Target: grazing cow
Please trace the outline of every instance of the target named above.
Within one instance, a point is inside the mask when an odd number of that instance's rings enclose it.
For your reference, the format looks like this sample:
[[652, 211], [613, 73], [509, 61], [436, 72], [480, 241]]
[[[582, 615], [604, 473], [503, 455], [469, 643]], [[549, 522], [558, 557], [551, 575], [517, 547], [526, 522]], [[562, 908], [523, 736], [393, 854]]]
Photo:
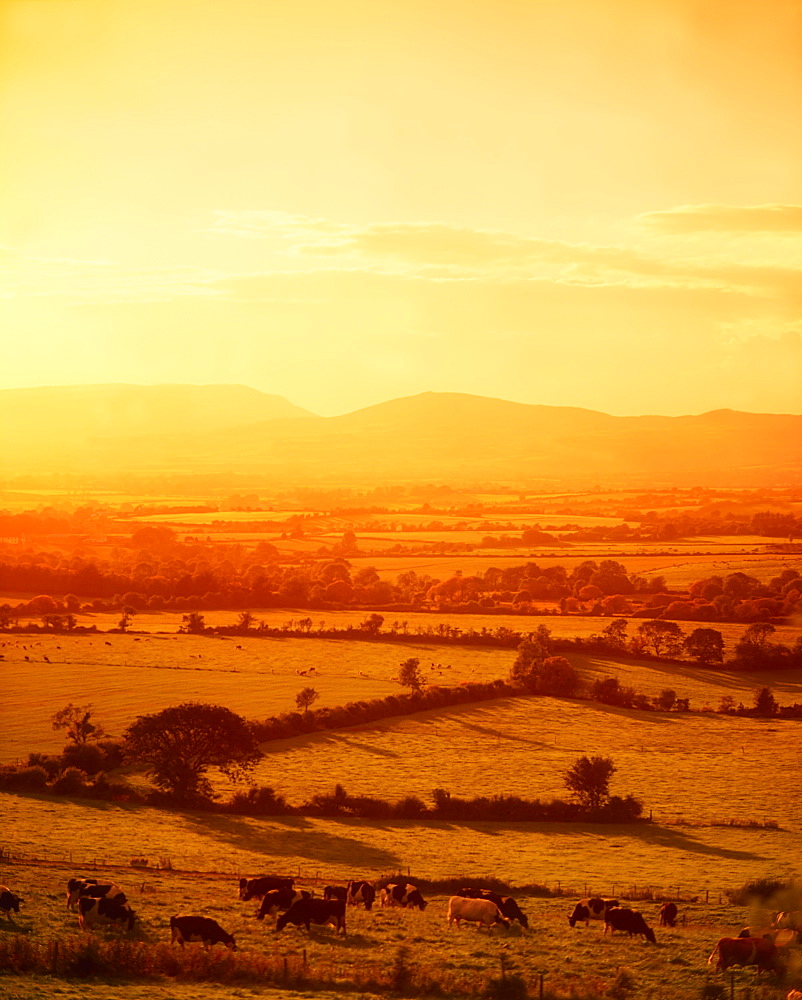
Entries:
[[570, 926], [574, 927], [577, 922], [584, 922], [587, 928], [590, 920], [604, 920], [607, 909], [619, 905], [618, 900], [599, 897], [583, 898], [577, 903], [568, 919]]
[[74, 909], [80, 893], [80, 889], [91, 884], [96, 885], [98, 880], [81, 877], [70, 879], [67, 884], [67, 891], [66, 895], [67, 901], [67, 909]]
[[217, 943], [222, 943], [227, 948], [233, 951], [237, 950], [236, 943], [234, 937], [221, 928], [219, 924], [213, 919], [205, 916], [174, 916], [170, 918], [171, 938], [171, 944], [178, 942], [183, 949], [185, 943], [202, 942], [206, 951]]
[[676, 922], [678, 910], [676, 904], [672, 902], [664, 902], [661, 907], [659, 915], [659, 925], [662, 926], [674, 927]]
[[12, 911], [18, 913], [19, 911], [19, 904], [25, 900], [14, 894], [4, 885], [0, 885], [0, 911], [7, 917], [9, 921], [14, 922], [11, 915]]
[[523, 928], [528, 928], [528, 919], [519, 906], [516, 900], [510, 896], [503, 896], [488, 890], [483, 890], [480, 898], [491, 901], [498, 907], [503, 916], [507, 918], [510, 922], [517, 920]]
[[772, 920], [772, 927], [780, 929], [802, 930], [802, 909], [795, 911], [781, 911], [775, 914]]
[[276, 933], [281, 932], [289, 922], [298, 926], [304, 925], [309, 933], [311, 923], [322, 925], [331, 924], [336, 927], [337, 933], [346, 934], [346, 903], [340, 900], [302, 899], [294, 904], [278, 918], [276, 925]]
[[239, 895], [241, 900], [247, 901], [253, 898], [263, 898], [267, 892], [272, 890], [291, 889], [294, 884], [294, 879], [274, 876], [265, 876], [251, 879], [241, 878], [239, 882]]
[[344, 886], [335, 886], [329, 885], [324, 888], [323, 895], [323, 900], [338, 900], [347, 901], [348, 897], [348, 887]]
[[617, 930], [626, 931], [630, 938], [634, 935], [644, 935], [645, 939], [652, 943], [656, 943], [654, 934], [647, 924], [639, 911], [623, 907], [609, 907], [605, 913], [605, 934], [609, 928], [611, 934]]
[[404, 908], [418, 907], [422, 912], [428, 905], [417, 888], [410, 883], [402, 884], [390, 883], [382, 889], [381, 907], [392, 907], [396, 906]]
[[302, 899], [312, 899], [311, 891], [306, 890], [282, 889], [280, 890], [272, 890], [265, 894], [259, 911], [257, 915], [257, 920], [263, 920], [265, 916], [275, 917], [279, 911], [286, 911], [296, 902]]
[[479, 899], [484, 897], [484, 894], [489, 890], [479, 889], [470, 887], [460, 888], [456, 895], [465, 898], [470, 898]]
[[510, 927], [510, 921], [505, 918], [496, 904], [490, 900], [457, 895], [450, 898], [447, 916], [449, 926], [455, 921], [459, 929], [461, 920], [477, 923], [479, 929], [485, 924], [490, 930], [494, 924], [500, 924], [505, 927]]
[[372, 883], [362, 880], [353, 880], [349, 882], [347, 890], [347, 900], [348, 904], [356, 906], [361, 902], [364, 906], [365, 910], [371, 910], [376, 897], [376, 889]]
[[68, 882], [67, 905], [68, 909], [74, 909], [75, 905], [82, 898], [103, 898], [115, 901], [122, 904], [127, 902], [127, 898], [124, 892], [114, 883], [99, 883], [93, 879], [73, 879]]
[[709, 965], [716, 959], [716, 971], [725, 971], [732, 966], [743, 966], [756, 965], [758, 974], [764, 971], [775, 971], [779, 975], [783, 974], [783, 967], [777, 947], [772, 941], [762, 937], [751, 937], [747, 938], [720, 938], [708, 960]]
[[91, 930], [95, 924], [128, 924], [126, 929], [130, 932], [133, 928], [136, 917], [134, 912], [128, 903], [118, 898], [82, 896], [78, 900], [78, 917], [79, 927], [83, 930]]

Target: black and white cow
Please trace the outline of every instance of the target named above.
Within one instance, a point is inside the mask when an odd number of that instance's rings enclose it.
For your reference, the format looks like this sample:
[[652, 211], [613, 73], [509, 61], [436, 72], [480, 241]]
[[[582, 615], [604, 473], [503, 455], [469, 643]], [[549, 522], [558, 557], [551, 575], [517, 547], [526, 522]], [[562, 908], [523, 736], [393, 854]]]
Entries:
[[118, 903], [123, 904], [127, 902], [127, 897], [121, 888], [113, 882], [100, 883], [92, 879], [72, 879], [68, 882], [67, 901], [67, 909], [74, 909], [81, 898], [102, 898], [114, 900]]
[[19, 913], [19, 904], [25, 900], [12, 892], [4, 885], [0, 885], [0, 913], [2, 913], [7, 917], [9, 921], [13, 922], [12, 912]]
[[337, 900], [348, 901], [348, 887], [344, 886], [337, 886], [329, 885], [324, 888], [323, 895], [323, 900]]
[[81, 930], [91, 930], [96, 924], [127, 925], [126, 929], [130, 932], [133, 928], [136, 917], [129, 904], [116, 898], [81, 896], [78, 900], [78, 920]]
[[81, 889], [91, 884], [96, 885], [98, 880], [84, 877], [76, 877], [69, 880], [67, 884], [67, 891], [66, 895], [67, 903], [67, 909], [74, 909], [78, 899]]
[[373, 884], [367, 881], [361, 880], [353, 880], [349, 882], [347, 892], [347, 900], [348, 904], [356, 906], [362, 903], [367, 911], [371, 910], [376, 897], [376, 890]]
[[491, 891], [484, 891], [481, 898], [494, 902], [503, 916], [511, 922], [517, 920], [523, 929], [527, 929], [529, 925], [527, 916], [523, 912], [515, 899], [510, 896], [503, 896]]
[[303, 899], [312, 899], [312, 893], [307, 890], [297, 890], [290, 888], [272, 890], [266, 893], [257, 916], [257, 920], [263, 920], [266, 916], [275, 917], [278, 912], [288, 910], [296, 902]]
[[607, 909], [618, 905], [618, 900], [614, 899], [598, 897], [583, 898], [577, 903], [568, 919], [570, 926], [574, 927], [577, 922], [584, 922], [587, 927], [590, 920], [597, 920], [604, 921]]
[[203, 916], [173, 916], [170, 921], [171, 935], [171, 944], [178, 942], [183, 949], [185, 943], [201, 942], [207, 950], [217, 943], [222, 943], [227, 948], [233, 951], [237, 950], [234, 937], [225, 931], [214, 919]]
[[239, 882], [239, 896], [241, 900], [247, 901], [253, 898], [263, 898], [267, 892], [274, 890], [291, 889], [294, 884], [294, 879], [290, 877], [264, 876], [251, 879], [241, 878]]
[[395, 883], [390, 883], [382, 889], [381, 902], [381, 907], [395, 907], [410, 908], [417, 907], [422, 911], [428, 905], [417, 888], [410, 883], [401, 884]]
[[312, 922], [319, 925], [331, 924], [336, 927], [337, 933], [346, 934], [346, 903], [340, 900], [303, 899], [294, 904], [278, 918], [276, 925], [276, 933], [281, 932], [289, 922], [297, 926], [303, 925], [309, 933]]

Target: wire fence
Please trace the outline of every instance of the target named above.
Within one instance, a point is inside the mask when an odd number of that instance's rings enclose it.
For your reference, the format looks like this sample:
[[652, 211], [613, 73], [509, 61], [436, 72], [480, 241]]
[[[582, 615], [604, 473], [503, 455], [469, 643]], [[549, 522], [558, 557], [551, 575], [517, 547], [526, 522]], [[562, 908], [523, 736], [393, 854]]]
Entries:
[[[141, 881], [144, 892], [148, 875], [158, 875], [167, 872], [182, 876], [238, 882], [242, 878], [257, 877], [253, 870], [236, 870], [231, 867], [231, 859], [220, 859], [219, 864], [210, 865], [208, 857], [194, 859], [190, 856], [151, 859], [144, 857], [122, 857], [101, 853], [72, 852], [66, 857], [49, 857], [0, 846], [0, 864], [62, 869], [74, 876], [76, 872], [117, 871], [128, 868]], [[555, 880], [548, 882], [508, 888], [524, 895], [583, 898], [597, 896], [637, 901], [700, 903], [726, 905], [731, 901], [725, 889], [696, 889], [680, 885], [635, 884], [627, 881], [600, 883]], [[354, 876], [379, 884], [403, 878], [409, 878], [436, 893], [440, 891], [451, 894], [462, 885], [490, 883], [502, 884], [497, 877], [457, 874], [449, 877], [429, 878], [407, 869], [388, 872], [355, 872]], [[342, 876], [319, 868], [297, 866], [292, 870], [269, 872], [280, 877], [290, 877], [303, 884], [314, 887], [342, 883]]]

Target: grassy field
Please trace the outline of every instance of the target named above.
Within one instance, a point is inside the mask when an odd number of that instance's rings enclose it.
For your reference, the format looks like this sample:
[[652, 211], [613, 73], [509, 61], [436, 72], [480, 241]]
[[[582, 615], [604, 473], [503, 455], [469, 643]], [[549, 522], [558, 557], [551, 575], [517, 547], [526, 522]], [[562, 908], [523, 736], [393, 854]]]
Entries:
[[[68, 864], [7, 863], [2, 866], [3, 878], [18, 889], [24, 884], [26, 902], [15, 927], [0, 926], [0, 946], [17, 934], [33, 946], [59, 938], [63, 960], [88, 936], [78, 929], [76, 917], [65, 909], [64, 885], [77, 871], [113, 879], [124, 888], [139, 919], [129, 946], [117, 951], [118, 958], [143, 970], [169, 965], [186, 978], [202, 969], [226, 981], [257, 967], [280, 970], [285, 962], [289, 972], [351, 985], [377, 983], [385, 995], [402, 947], [412, 989], [435, 980], [447, 994], [478, 995], [490, 979], [499, 976], [502, 956], [508, 968], [520, 972], [536, 997], [539, 973], [545, 973], [546, 997], [599, 997], [616, 979], [623, 966], [638, 985], [634, 996], [657, 996], [680, 1000], [695, 1000], [707, 979], [729, 985], [730, 977], [713, 973], [705, 962], [719, 936], [736, 933], [745, 923], [759, 919], [758, 912], [715, 899], [679, 902], [682, 923], [672, 930], [657, 927], [658, 902], [646, 900], [635, 903], [657, 934], [656, 946], [621, 935], [605, 936], [600, 926], [568, 928], [566, 918], [573, 906], [573, 898], [518, 897], [531, 925], [527, 934], [518, 927], [489, 933], [472, 927], [448, 928], [446, 918], [448, 894], [428, 893], [429, 905], [425, 911], [348, 909], [348, 937], [337, 939], [331, 929], [314, 929], [311, 934], [290, 928], [276, 935], [270, 920], [260, 923], [255, 918], [258, 902], [243, 903], [237, 899], [235, 873], [219, 874], [136, 870], [124, 865], [92, 871], [73, 862]], [[237, 938], [238, 953], [204, 956], [191, 946], [182, 957], [170, 953], [169, 916], [180, 912], [210, 915]], [[0, 989], [11, 983], [20, 998], [36, 997], [34, 978], [3, 979]], [[297, 885], [319, 893], [326, 877], [343, 881], [349, 874], [318, 877], [303, 872]], [[194, 982], [169, 995], [188, 999], [207, 996], [202, 985]], [[754, 972], [737, 970], [734, 982], [754, 987]], [[770, 979], [760, 995], [767, 999], [785, 996]], [[53, 995], [63, 995], [58, 979], [39, 983]], [[241, 987], [228, 993], [225, 984], [215, 996], [249, 996], [250, 991]], [[477, 870], [469, 865], [456, 872], [471, 881]], [[101, 942], [114, 939], [115, 931], [95, 935]], [[258, 871], [271, 867], [263, 856]], [[312, 996], [326, 995], [313, 988]]]
[[[310, 638], [219, 638], [171, 634], [117, 635], [10, 636], [4, 640], [2, 726], [0, 762], [16, 761], [32, 750], [58, 751], [64, 735], [51, 729], [50, 716], [69, 702], [95, 705], [98, 720], [111, 735], [118, 735], [136, 716], [188, 700], [214, 701], [252, 719], [295, 710], [295, 695], [309, 683], [320, 693], [318, 707], [383, 696], [401, 690], [394, 678], [402, 661], [411, 656], [418, 657], [428, 682], [448, 685], [507, 677], [516, 651], [419, 643], [398, 644]], [[715, 709], [725, 693], [751, 705], [754, 688], [769, 683], [783, 705], [802, 700], [802, 671], [752, 675], [705, 671], [693, 666], [571, 655], [573, 662], [590, 679], [610, 674], [652, 696], [669, 686], [699, 709], [707, 702]], [[609, 619], [560, 619], [560, 625], [571, 624], [587, 633], [603, 628]], [[502, 620], [520, 628], [536, 620], [510, 617]], [[168, 616], [141, 616], [163, 625]], [[314, 676], [301, 677], [297, 672], [315, 667]], [[777, 638], [792, 637], [793, 630], [778, 630]], [[737, 633], [741, 626], [724, 626], [721, 631]], [[353, 622], [362, 618], [354, 613], [344, 613]], [[221, 620], [231, 621], [231, 613], [220, 613]]]

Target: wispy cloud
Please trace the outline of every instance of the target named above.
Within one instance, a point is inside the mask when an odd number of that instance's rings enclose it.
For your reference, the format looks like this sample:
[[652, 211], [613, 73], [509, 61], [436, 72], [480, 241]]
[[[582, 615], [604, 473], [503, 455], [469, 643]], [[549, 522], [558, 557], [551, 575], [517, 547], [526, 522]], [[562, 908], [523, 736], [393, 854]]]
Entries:
[[746, 294], [764, 295], [791, 290], [799, 280], [797, 272], [788, 267], [654, 253], [620, 246], [602, 246], [540, 239], [504, 232], [455, 227], [440, 223], [379, 224], [356, 226], [273, 212], [219, 213], [212, 231], [223, 234], [283, 241], [285, 254], [312, 267], [356, 268], [440, 280], [471, 279], [495, 281], [542, 280], [574, 285], [617, 285], [635, 287], [679, 287], [721, 289]]
[[754, 206], [700, 205], [681, 206], [667, 211], [647, 213], [640, 216], [639, 220], [644, 226], [669, 234], [688, 234], [701, 232], [754, 233], [773, 233], [777, 234], [802, 232], [802, 206], [794, 205], [767, 204]]

